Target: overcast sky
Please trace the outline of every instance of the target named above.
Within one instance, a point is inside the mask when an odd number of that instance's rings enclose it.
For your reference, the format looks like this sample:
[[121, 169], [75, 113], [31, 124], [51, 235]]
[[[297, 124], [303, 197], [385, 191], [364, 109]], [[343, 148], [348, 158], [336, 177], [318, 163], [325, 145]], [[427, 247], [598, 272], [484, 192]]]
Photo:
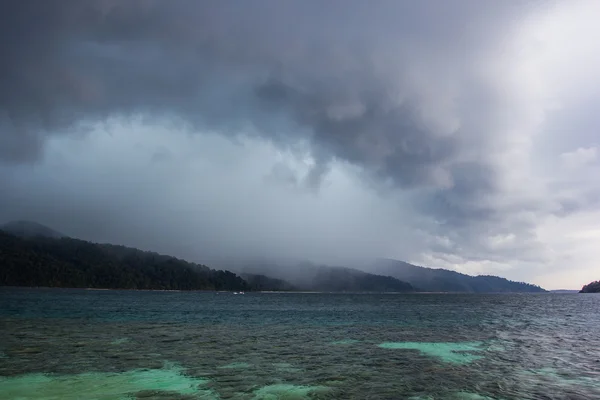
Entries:
[[539, 284], [548, 289], [577, 288], [600, 277], [600, 76], [600, 2], [596, 0], [449, 1], [277, 0], [229, 1], [161, 0], [16, 0], [0, 2], [0, 222], [18, 219], [35, 220], [76, 238], [134, 246], [207, 263], [225, 257], [269, 257], [303, 259], [341, 265], [359, 264], [377, 256], [473, 274], [494, 274]]

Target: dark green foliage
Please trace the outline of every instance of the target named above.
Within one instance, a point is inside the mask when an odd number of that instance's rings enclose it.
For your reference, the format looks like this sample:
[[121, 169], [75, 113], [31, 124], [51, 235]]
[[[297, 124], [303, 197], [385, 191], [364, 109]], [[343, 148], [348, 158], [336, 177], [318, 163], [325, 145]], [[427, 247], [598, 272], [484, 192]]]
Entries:
[[414, 286], [424, 291], [433, 292], [458, 292], [481, 293], [506, 292], [545, 292], [545, 290], [538, 286], [522, 282], [514, 282], [501, 277], [485, 275], [476, 276], [472, 276], [448, 270], [428, 268], [417, 266], [397, 260], [381, 259], [374, 264], [374, 272], [389, 275], [408, 282]]
[[264, 291], [289, 291], [298, 290], [295, 287], [286, 281], [279, 279], [271, 278], [264, 275], [256, 274], [241, 274], [242, 278], [255, 290]]
[[78, 287], [124, 289], [189, 290], [253, 290], [252, 286], [232, 272], [211, 269], [205, 266], [187, 262], [176, 258], [143, 251], [122, 246], [102, 245], [65, 237], [58, 239], [38, 236], [30, 238], [22, 238], [0, 231], [0, 286], [11, 286]]
[[172, 257], [118, 245], [98, 244], [65, 237], [59, 238], [46, 237], [42, 235], [19, 237], [0, 231], [0, 285], [7, 286], [80, 287], [120, 289], [188, 290], [283, 291], [295, 290], [397, 292], [414, 291], [412, 286], [395, 278], [370, 274], [346, 268], [316, 267], [302, 272], [307, 281], [292, 285], [286, 281], [256, 274], [244, 274], [245, 279], [229, 271], [214, 270], [202, 265], [191, 263]]
[[306, 291], [339, 292], [409, 292], [416, 291], [414, 287], [393, 277], [372, 274], [350, 268], [340, 267], [320, 266], [306, 262], [293, 266], [281, 266], [264, 260], [246, 264], [242, 269], [245, 273], [262, 274], [282, 279], [290, 283], [299, 290]]
[[338, 267], [332, 267], [320, 266], [314, 278], [311, 286], [311, 290], [326, 291], [367, 292], [408, 292], [416, 290], [409, 284], [389, 276], [375, 275], [348, 268]]
[[583, 286], [583, 287], [579, 293], [600, 293], [600, 281], [595, 281], [588, 284]]

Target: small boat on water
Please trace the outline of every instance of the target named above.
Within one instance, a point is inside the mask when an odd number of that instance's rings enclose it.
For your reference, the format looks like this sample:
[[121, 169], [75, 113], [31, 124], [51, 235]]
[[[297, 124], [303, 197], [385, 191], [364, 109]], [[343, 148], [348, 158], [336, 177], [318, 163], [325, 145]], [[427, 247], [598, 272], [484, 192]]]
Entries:
[[238, 294], [246, 294], [243, 292], [233, 292], [233, 294], [237, 295]]

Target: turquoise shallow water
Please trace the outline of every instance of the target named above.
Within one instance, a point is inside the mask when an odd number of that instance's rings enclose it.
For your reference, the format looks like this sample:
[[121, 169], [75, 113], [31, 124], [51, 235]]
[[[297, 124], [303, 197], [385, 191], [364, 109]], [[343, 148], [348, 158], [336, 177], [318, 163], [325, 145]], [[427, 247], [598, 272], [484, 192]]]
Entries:
[[253, 294], [110, 291], [0, 288], [0, 399], [419, 399], [600, 399], [600, 295], [540, 294], [465, 295], [451, 294]]

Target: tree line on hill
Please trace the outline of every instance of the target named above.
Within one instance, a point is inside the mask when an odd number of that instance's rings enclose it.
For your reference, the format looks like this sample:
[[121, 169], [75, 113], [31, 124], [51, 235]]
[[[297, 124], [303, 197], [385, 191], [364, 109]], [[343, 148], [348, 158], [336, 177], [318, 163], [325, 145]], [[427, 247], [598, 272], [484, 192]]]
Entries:
[[[516, 282], [495, 276], [472, 276], [448, 270], [421, 267], [397, 260], [379, 259], [361, 269], [320, 265], [304, 262], [297, 265], [278, 265], [268, 260], [257, 260], [239, 265], [228, 265], [234, 272], [212, 269], [204, 265], [189, 262], [169, 256], [118, 245], [93, 243], [68, 237], [45, 226], [31, 221], [14, 221], [0, 226], [0, 286], [12, 286], [79, 287], [121, 289], [192, 290], [264, 291], [290, 291], [294, 290], [336, 292], [413, 292], [417, 291], [436, 292], [484, 293], [497, 292], [546, 292], [541, 287], [523, 282]], [[582, 292], [598, 290], [600, 284], [593, 282], [583, 288]]]
[[396, 292], [415, 291], [412, 286], [395, 278], [370, 274], [358, 270], [330, 268], [321, 268], [312, 285], [297, 285], [261, 274], [245, 273], [239, 275], [229, 271], [211, 269], [207, 266], [189, 262], [169, 256], [117, 245], [93, 243], [64, 236], [47, 237], [28, 233], [23, 235], [23, 224], [19, 224], [17, 236], [0, 230], [0, 286], [56, 287], [125, 289], [257, 291], [282, 291], [301, 290], [343, 292]]
[[242, 291], [253, 290], [259, 283], [263, 288], [271, 283], [267, 278], [255, 277], [253, 285], [232, 272], [211, 269], [206, 266], [188, 262], [172, 257], [120, 246], [99, 244], [64, 237], [59, 239], [43, 237], [22, 238], [0, 231], [0, 286], [56, 287], [130, 289], [177, 290], [221, 290]]
[[595, 281], [583, 286], [580, 292], [581, 293], [600, 293], [600, 281]]
[[539, 286], [523, 282], [516, 282], [497, 276], [485, 275], [473, 276], [460, 273], [451, 270], [430, 268], [413, 265], [402, 261], [387, 259], [379, 259], [368, 269], [374, 273], [389, 275], [401, 280], [408, 282], [414, 286], [424, 291], [433, 292], [489, 293], [516, 292], [547, 292]]

